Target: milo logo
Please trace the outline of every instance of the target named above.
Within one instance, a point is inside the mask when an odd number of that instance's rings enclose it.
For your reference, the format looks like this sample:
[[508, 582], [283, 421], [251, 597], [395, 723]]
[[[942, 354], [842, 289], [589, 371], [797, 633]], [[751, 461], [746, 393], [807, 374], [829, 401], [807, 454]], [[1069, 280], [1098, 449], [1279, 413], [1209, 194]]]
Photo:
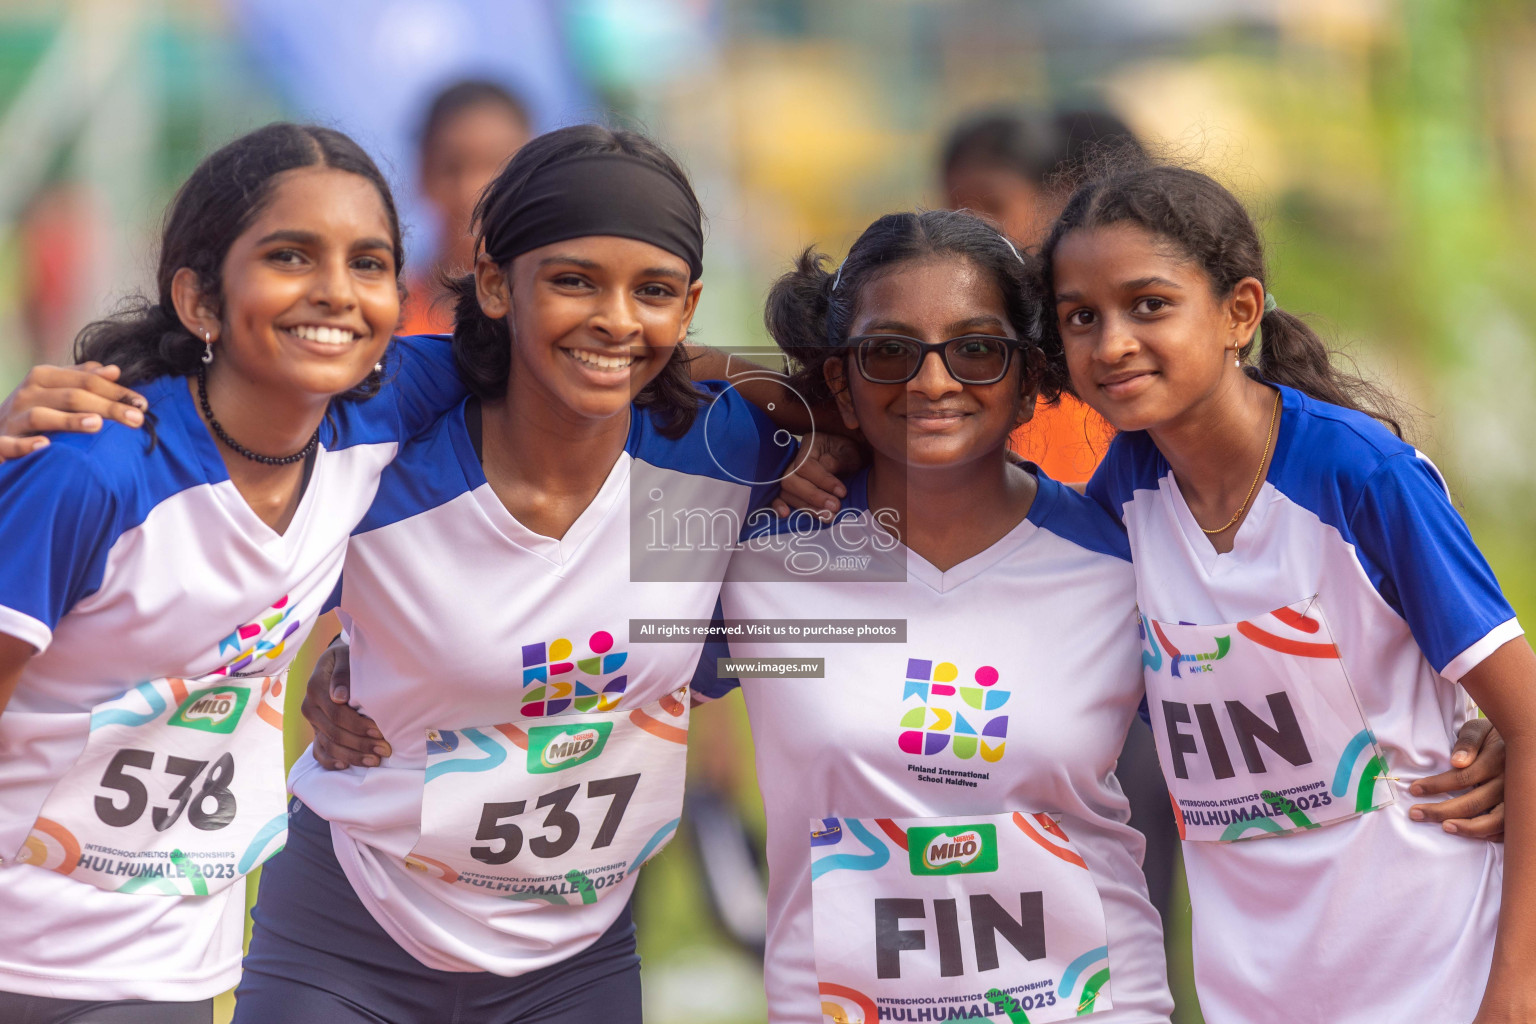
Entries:
[[233, 732], [241, 718], [250, 695], [250, 688], [241, 686], [219, 686], [196, 691], [188, 696], [169, 719], [167, 724], [216, 733], [225, 734]]
[[943, 875], [991, 872], [998, 869], [996, 827], [992, 823], [941, 827], [914, 826], [908, 830], [909, 867], [913, 875]]
[[954, 864], [963, 868], [974, 863], [981, 853], [981, 841], [978, 833], [971, 831], [956, 836], [940, 835], [929, 842], [924, 852], [924, 865], [935, 870]]
[[551, 773], [591, 761], [601, 754], [612, 728], [612, 722], [595, 722], [591, 724], [531, 727], [528, 731], [528, 748], [527, 769], [532, 774]]

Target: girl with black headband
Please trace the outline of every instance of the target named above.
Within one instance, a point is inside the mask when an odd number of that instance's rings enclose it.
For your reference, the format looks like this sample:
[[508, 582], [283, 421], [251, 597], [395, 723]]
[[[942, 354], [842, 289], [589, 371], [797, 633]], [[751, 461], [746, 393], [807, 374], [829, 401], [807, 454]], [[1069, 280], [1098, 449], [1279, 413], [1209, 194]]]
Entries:
[[633, 133], [579, 125], [532, 140], [487, 189], [476, 213], [481, 254], [471, 275], [459, 280], [454, 352], [473, 396], [400, 452], [350, 545], [339, 606], [350, 644], [351, 698], [377, 725], [381, 764], [332, 773], [307, 754], [293, 770], [292, 839], [264, 873], [236, 1021], [639, 1021], [639, 972], [628, 902], [637, 871], [675, 832], [681, 807], [692, 674], [703, 636], [648, 643], [635, 619], [709, 619], [728, 557], [747, 515], [791, 467], [791, 440], [743, 397], [719, 383], [694, 386], [681, 348], [701, 292], [701, 209], [681, 169], [651, 142]]

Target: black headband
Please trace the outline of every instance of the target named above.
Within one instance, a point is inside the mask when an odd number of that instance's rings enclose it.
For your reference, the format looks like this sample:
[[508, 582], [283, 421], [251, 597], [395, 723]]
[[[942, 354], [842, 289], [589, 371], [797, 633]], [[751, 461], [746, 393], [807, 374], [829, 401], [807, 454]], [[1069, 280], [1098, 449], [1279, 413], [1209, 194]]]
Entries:
[[498, 237], [485, 239], [485, 253], [501, 266], [524, 253], [562, 240], [595, 235], [618, 236], [650, 243], [688, 262], [691, 281], [702, 276], [702, 235], [699, 211], [681, 184], [655, 165], [627, 154], [614, 152], [585, 155], [541, 167], [532, 172], [510, 210], [493, 212]]

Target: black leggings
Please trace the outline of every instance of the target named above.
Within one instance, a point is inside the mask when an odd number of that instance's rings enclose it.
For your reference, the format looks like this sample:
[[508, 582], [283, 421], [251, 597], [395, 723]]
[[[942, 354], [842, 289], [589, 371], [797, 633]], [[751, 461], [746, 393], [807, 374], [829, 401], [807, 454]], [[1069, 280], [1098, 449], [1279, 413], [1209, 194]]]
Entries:
[[291, 802], [288, 846], [264, 866], [254, 916], [255, 927], [236, 999], [235, 1024], [585, 1024], [641, 1024], [639, 961], [629, 909], [591, 946], [559, 964], [512, 978], [481, 972], [440, 971], [421, 964], [388, 935], [359, 900], [334, 855], [329, 824], [297, 800]]
[[108, 1001], [83, 1001], [56, 999], [5, 992], [0, 992], [0, 1020], [8, 1024], [213, 1024], [213, 1003], [212, 999], [193, 1002], [167, 1002], [136, 1000]]

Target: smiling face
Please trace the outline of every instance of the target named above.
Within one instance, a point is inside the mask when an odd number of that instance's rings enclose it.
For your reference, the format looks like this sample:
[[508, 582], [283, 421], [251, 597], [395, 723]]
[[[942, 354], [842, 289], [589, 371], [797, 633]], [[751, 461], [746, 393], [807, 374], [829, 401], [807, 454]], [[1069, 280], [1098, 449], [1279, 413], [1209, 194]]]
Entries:
[[476, 265], [477, 289], [482, 309], [489, 317], [506, 320], [512, 339], [512, 363], [509, 388], [531, 388], [582, 419], [602, 419], [623, 413], [643, 388], [660, 373], [685, 337], [703, 285], [690, 280], [687, 261], [653, 244], [615, 236], [588, 236], [550, 244], [515, 257], [507, 273], [483, 256]]
[[[1034, 392], [1025, 390], [1022, 355], [1015, 351], [1003, 379], [990, 385], [961, 385], [948, 373], [938, 352], [928, 353], [915, 378], [904, 384], [874, 384], [862, 378], [852, 357], [827, 363], [828, 379], [847, 424], [860, 428], [877, 455], [918, 468], [954, 467], [1001, 452], [1011, 431], [1031, 416]], [[935, 344], [970, 333], [1017, 338], [998, 284], [971, 261], [951, 256], [937, 256], [897, 267], [865, 284], [858, 297], [858, 310], [849, 335], [892, 333]]]
[[1243, 377], [1234, 365], [1233, 350], [1248, 341], [1256, 322], [1247, 281], [1226, 297], [1215, 295], [1209, 276], [1195, 263], [1180, 256], [1171, 245], [1137, 225], [1123, 223], [1073, 230], [1059, 241], [1053, 259], [1056, 313], [1067, 365], [1077, 394], [1119, 430], [1154, 430], [1182, 419]]
[[222, 266], [222, 310], [216, 319], [204, 303], [188, 302], [182, 318], [200, 339], [205, 330], [214, 335], [216, 354], [209, 376], [232, 377], [324, 398], [358, 386], [381, 357], [399, 317], [400, 305], [391, 224], [376, 186], [357, 174], [324, 167], [306, 167], [284, 172], [274, 180], [270, 200], [230, 247]]

